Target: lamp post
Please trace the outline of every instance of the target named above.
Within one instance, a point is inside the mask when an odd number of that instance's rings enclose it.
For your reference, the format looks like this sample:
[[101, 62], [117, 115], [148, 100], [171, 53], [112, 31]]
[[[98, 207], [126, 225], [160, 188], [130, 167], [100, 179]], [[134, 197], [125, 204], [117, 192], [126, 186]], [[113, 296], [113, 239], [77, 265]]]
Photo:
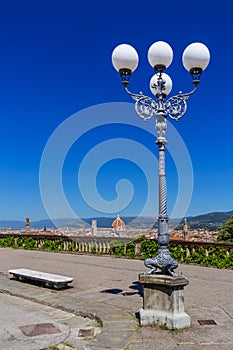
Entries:
[[174, 96], [166, 99], [172, 88], [172, 80], [164, 71], [169, 67], [173, 59], [173, 51], [169, 44], [163, 41], [159, 41], [152, 44], [148, 51], [148, 60], [151, 66], [154, 68], [155, 72], [150, 81], [150, 90], [155, 95], [155, 99], [146, 96], [141, 92], [138, 94], [133, 93], [128, 90], [128, 86], [132, 72], [137, 68], [139, 59], [136, 50], [131, 46], [127, 44], [118, 45], [114, 50], [112, 54], [112, 62], [114, 67], [120, 74], [125, 91], [135, 100], [135, 110], [137, 114], [142, 120], [146, 121], [154, 117], [156, 121], [158, 153], [159, 196], [158, 231], [158, 239], [159, 249], [156, 257], [146, 259], [144, 263], [146, 267], [151, 268], [143, 273], [148, 275], [153, 273], [158, 267], [164, 275], [179, 276], [174, 270], [178, 267], [178, 262], [170, 256], [168, 247], [169, 241], [168, 225], [167, 204], [166, 174], [165, 165], [165, 145], [167, 144], [166, 133], [167, 125], [166, 118], [170, 118], [178, 122], [185, 114], [187, 109], [187, 101], [191, 95], [195, 92], [198, 86], [202, 72], [208, 65], [210, 58], [210, 54], [208, 49], [204, 44], [197, 42], [193, 43], [186, 47], [183, 53], [182, 59], [185, 69], [189, 71], [192, 77], [193, 89], [190, 93], [184, 93], [180, 92]]

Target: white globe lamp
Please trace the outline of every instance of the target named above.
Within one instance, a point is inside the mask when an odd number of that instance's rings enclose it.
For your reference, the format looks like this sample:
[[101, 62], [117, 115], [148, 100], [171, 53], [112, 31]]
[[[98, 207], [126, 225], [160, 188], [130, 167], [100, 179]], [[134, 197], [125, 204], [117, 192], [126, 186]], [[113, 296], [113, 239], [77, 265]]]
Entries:
[[162, 94], [166, 96], [171, 92], [172, 88], [172, 81], [170, 77], [170, 76], [165, 73], [158, 73], [154, 75], [153, 75], [150, 81], [150, 89], [152, 93], [156, 96], [160, 93], [159, 82], [160, 75], [163, 82], [162, 93]]
[[184, 66], [189, 72], [194, 69], [198, 69], [202, 71], [208, 66], [210, 59], [210, 53], [208, 49], [204, 44], [199, 42], [195, 42], [187, 46], [183, 53], [182, 57], [182, 61]]
[[112, 63], [115, 69], [119, 72], [122, 70], [128, 70], [131, 74], [136, 69], [138, 65], [139, 59], [137, 52], [131, 45], [125, 44], [120, 44], [113, 50], [112, 55]]
[[151, 45], [148, 51], [148, 60], [151, 66], [157, 71], [162, 71], [167, 68], [169, 67], [172, 62], [173, 58], [173, 51], [169, 44], [163, 41], [157, 41]]

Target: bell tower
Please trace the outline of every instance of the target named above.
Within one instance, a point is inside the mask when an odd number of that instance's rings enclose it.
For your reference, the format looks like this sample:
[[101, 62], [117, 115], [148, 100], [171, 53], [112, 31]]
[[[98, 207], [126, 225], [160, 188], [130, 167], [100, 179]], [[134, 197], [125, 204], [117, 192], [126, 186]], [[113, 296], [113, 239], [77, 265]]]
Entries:
[[183, 237], [185, 241], [187, 239], [188, 231], [188, 227], [187, 220], [188, 219], [184, 218], [183, 233]]
[[25, 226], [26, 232], [29, 232], [30, 230], [30, 222], [28, 216], [26, 219]]

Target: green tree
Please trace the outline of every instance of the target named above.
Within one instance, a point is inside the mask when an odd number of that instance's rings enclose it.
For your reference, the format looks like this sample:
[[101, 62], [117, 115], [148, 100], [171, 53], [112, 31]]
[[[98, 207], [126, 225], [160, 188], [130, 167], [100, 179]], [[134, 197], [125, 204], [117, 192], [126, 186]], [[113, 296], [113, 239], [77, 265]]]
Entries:
[[229, 220], [224, 223], [226, 224], [224, 224], [219, 232], [217, 241], [233, 242], [233, 215]]

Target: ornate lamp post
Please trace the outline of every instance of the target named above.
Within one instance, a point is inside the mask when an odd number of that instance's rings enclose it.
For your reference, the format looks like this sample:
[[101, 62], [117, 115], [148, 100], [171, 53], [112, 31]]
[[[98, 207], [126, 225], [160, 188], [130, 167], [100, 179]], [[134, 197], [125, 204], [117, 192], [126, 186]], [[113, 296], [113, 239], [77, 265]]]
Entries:
[[112, 54], [112, 62], [114, 67], [120, 74], [125, 91], [135, 100], [135, 109], [138, 116], [145, 122], [155, 116], [156, 122], [156, 127], [158, 136], [156, 142], [158, 146], [158, 164], [159, 186], [159, 204], [158, 227], [158, 238], [159, 248], [157, 256], [154, 258], [145, 259], [145, 267], [151, 268], [143, 274], [152, 274], [158, 267], [164, 275], [179, 276], [173, 270], [178, 267], [178, 262], [170, 256], [168, 246], [169, 242], [168, 223], [165, 161], [166, 129], [167, 127], [166, 118], [170, 118], [178, 122], [185, 114], [187, 109], [187, 101], [191, 95], [195, 92], [198, 86], [202, 72], [208, 65], [210, 58], [210, 54], [208, 49], [204, 44], [196, 42], [191, 44], [184, 50], [182, 58], [184, 67], [190, 72], [194, 86], [192, 91], [188, 93], [184, 93], [180, 92], [174, 96], [166, 99], [172, 88], [172, 80], [164, 71], [169, 67], [173, 59], [173, 53], [172, 49], [166, 42], [158, 41], [151, 45], [148, 51], [148, 59], [150, 64], [156, 72], [152, 77], [150, 81], [150, 89], [156, 98], [154, 99], [145, 95], [141, 92], [138, 94], [133, 93], [128, 90], [128, 86], [131, 75], [138, 65], [138, 55], [135, 49], [131, 46], [127, 44], [122, 44], [116, 47]]

